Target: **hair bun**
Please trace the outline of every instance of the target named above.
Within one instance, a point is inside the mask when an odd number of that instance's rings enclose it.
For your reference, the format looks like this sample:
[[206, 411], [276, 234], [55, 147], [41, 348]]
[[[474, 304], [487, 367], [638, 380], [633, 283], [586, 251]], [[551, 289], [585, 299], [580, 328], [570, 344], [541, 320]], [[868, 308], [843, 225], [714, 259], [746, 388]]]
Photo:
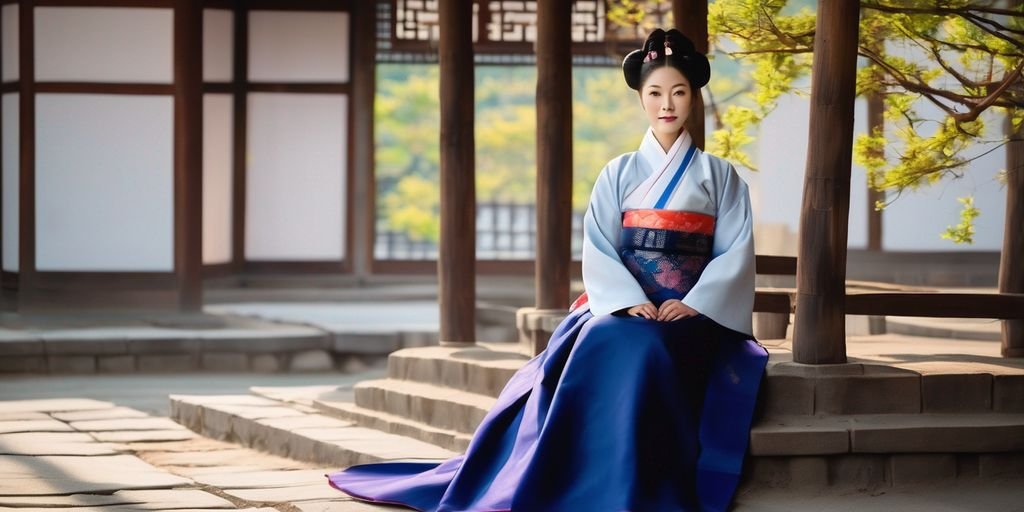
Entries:
[[[678, 30], [674, 28], [665, 31], [659, 28], [651, 32], [645, 41], [641, 49], [635, 50], [626, 55], [623, 61], [622, 66], [624, 77], [627, 84], [631, 89], [637, 90], [641, 89], [646, 63], [652, 61], [648, 68], [660, 67], [657, 61], [664, 58], [660, 65], [671, 65], [685, 75], [695, 89], [700, 88], [707, 84], [710, 78], [710, 64], [704, 54], [697, 52], [692, 41]], [[666, 55], [666, 44], [671, 50], [670, 54]]]

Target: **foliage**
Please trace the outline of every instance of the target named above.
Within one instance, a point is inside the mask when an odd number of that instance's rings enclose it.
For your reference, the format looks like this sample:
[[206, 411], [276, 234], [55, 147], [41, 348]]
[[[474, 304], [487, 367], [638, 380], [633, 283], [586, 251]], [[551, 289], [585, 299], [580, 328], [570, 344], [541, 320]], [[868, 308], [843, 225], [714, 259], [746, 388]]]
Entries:
[[949, 226], [942, 235], [942, 238], [951, 240], [957, 243], [972, 243], [974, 232], [974, 219], [980, 215], [980, 211], [975, 207], [972, 196], [958, 198], [958, 200], [963, 206], [960, 216], [961, 220], [959, 224], [955, 226]]

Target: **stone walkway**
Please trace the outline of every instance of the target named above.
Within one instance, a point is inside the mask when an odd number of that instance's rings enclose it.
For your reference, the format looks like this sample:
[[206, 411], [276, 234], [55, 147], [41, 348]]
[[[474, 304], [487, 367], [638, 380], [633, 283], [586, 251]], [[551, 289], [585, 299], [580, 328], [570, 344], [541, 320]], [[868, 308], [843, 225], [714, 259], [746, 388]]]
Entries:
[[167, 418], [149, 416], [142, 412], [107, 402], [88, 399], [50, 399], [0, 402], [0, 511], [15, 510], [19, 512], [69, 510], [78, 511], [171, 510], [175, 511], [225, 509], [267, 512], [342, 512], [378, 509], [354, 501], [327, 485], [324, 474], [331, 470], [239, 447], [232, 444], [202, 438]]

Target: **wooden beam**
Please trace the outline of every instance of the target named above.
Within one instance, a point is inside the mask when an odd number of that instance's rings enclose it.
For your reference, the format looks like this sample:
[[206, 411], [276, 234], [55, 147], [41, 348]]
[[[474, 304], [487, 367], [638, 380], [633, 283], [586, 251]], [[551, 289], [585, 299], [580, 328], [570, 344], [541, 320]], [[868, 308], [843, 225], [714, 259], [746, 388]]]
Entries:
[[536, 307], [540, 309], [565, 309], [569, 301], [569, 268], [571, 260], [572, 200], [572, 112], [571, 3], [560, 0], [537, 0], [537, 26], [536, 145], [537, 165], [536, 188], [537, 205], [536, 218]]
[[440, 159], [441, 219], [438, 267], [440, 318], [440, 339], [442, 343], [471, 344], [475, 341], [475, 208], [474, 71], [472, 36], [472, 0], [440, 0], [438, 9], [440, 30], [439, 53], [440, 81]]
[[793, 348], [794, 361], [807, 364], [846, 363], [844, 304], [855, 86], [860, 4], [858, 0], [819, 0], [815, 34], [807, 167], [804, 181], [797, 274], [798, 293]]
[[[694, 42], [695, 50], [707, 55], [709, 49], [708, 20], [708, 0], [672, 0], [673, 19], [677, 29]], [[703, 150], [705, 146], [705, 109], [703, 97], [694, 97], [694, 104], [690, 115], [685, 124], [686, 129], [697, 146]]]
[[200, 311], [202, 307], [202, 241], [203, 165], [202, 154], [203, 132], [203, 93], [202, 64], [203, 12], [201, 0], [184, 0], [174, 3], [174, 97], [174, 250], [175, 272], [178, 277], [178, 308], [184, 311]]
[[875, 315], [944, 318], [1011, 318], [1024, 319], [1024, 293], [1006, 294], [907, 292], [866, 292], [847, 294], [846, 299], [846, 313], [852, 315]]
[[[1024, 139], [1024, 127], [1013, 128], [1008, 115], [1005, 124], [1005, 132], [1011, 140], [1006, 146], [1006, 202], [1004, 231], [999, 273], [999, 292], [1004, 293], [1024, 293], [1024, 236]], [[1001, 352], [1004, 357], [1024, 357], [1024, 319], [1002, 321], [1002, 337]]]
[[375, 238], [376, 202], [375, 166], [374, 105], [376, 78], [376, 5], [372, 2], [356, 2], [350, 23], [352, 30], [352, 50], [351, 97], [348, 103], [351, 121], [350, 130], [352, 141], [350, 152], [353, 164], [349, 170], [351, 184], [348, 205], [349, 243], [347, 253], [354, 274], [361, 279], [369, 275], [372, 271]]

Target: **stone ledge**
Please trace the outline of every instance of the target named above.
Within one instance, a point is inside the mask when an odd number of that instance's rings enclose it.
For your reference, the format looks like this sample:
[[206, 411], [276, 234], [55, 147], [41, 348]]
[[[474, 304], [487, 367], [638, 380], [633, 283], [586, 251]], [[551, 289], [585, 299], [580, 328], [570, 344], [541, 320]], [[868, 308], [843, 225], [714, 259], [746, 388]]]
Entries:
[[462, 453], [466, 450], [472, 435], [451, 430], [438, 428], [402, 417], [359, 407], [350, 402], [342, 402], [327, 400], [314, 400], [314, 407], [323, 413], [327, 415], [352, 422], [361, 426], [416, 439], [456, 452]]
[[409, 381], [390, 379], [380, 379], [360, 382], [354, 388], [355, 404], [360, 407], [403, 417], [439, 428], [453, 430], [465, 433], [473, 433], [495, 402], [494, 398], [458, 390]]

